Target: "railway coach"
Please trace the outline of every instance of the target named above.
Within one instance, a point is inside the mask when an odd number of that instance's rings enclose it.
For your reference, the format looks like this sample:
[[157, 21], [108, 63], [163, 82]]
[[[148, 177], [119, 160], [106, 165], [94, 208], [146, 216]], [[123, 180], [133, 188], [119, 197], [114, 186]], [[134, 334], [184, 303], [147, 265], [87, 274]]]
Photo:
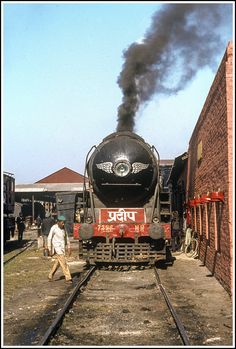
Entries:
[[15, 228], [15, 219], [14, 215], [15, 203], [15, 179], [13, 174], [12, 173], [4, 172], [3, 175], [3, 204], [4, 224], [4, 228], [3, 226], [4, 234], [4, 243], [5, 245], [6, 241], [10, 239], [11, 235], [14, 236]]

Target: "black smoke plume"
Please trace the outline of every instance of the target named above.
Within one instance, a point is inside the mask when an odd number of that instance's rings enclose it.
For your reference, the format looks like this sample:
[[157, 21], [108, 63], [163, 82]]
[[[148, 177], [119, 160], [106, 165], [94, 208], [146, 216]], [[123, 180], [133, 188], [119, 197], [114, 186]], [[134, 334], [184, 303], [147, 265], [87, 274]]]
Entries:
[[222, 42], [222, 26], [231, 22], [230, 14], [232, 5], [218, 4], [211, 3], [207, 4], [166, 4], [157, 12], [153, 15], [151, 27], [146, 33], [141, 43], [135, 42], [123, 53], [124, 63], [120, 75], [118, 79], [118, 83], [123, 93], [122, 103], [118, 109], [118, 120], [117, 131], [133, 131], [135, 122], [135, 115], [141, 104], [147, 102], [155, 94], [174, 94], [185, 88], [186, 84], [194, 77], [198, 70], [206, 66], [212, 66], [216, 63], [215, 58], [226, 44]]

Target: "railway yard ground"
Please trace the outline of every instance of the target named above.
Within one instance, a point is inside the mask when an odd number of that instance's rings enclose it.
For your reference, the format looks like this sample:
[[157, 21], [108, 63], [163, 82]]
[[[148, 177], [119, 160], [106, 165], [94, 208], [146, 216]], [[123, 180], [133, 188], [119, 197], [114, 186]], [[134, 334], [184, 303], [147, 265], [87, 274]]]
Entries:
[[[181, 346], [175, 335], [167, 334], [165, 326], [157, 323], [164, 320], [154, 318], [158, 307], [163, 307], [158, 299], [161, 295], [153, 296], [153, 291], [156, 287], [150, 267], [142, 267], [132, 266], [126, 268], [113, 270], [109, 267], [106, 276], [98, 276], [99, 283], [95, 286], [92, 282], [89, 289], [82, 296], [83, 304], [80, 308], [80, 317], [76, 322], [65, 319], [67, 332], [79, 334], [78, 339], [73, 344], [73, 337], [68, 341], [62, 338], [63, 346], [71, 345], [80, 346], [153, 346]], [[2, 315], [2, 347], [29, 346], [38, 347], [40, 342], [46, 331], [60, 310], [64, 301], [73, 290], [74, 284], [86, 270], [86, 263], [78, 257], [78, 243], [71, 240], [72, 246], [72, 255], [67, 259], [73, 279], [73, 284], [66, 284], [61, 269], [57, 271], [54, 282], [48, 282], [47, 276], [52, 264], [53, 258], [43, 256], [43, 249], [38, 246], [36, 229], [24, 233], [24, 241], [20, 243], [16, 240], [9, 241], [4, 253], [4, 262], [10, 261], [1, 266], [3, 270]], [[233, 318], [233, 306], [229, 295], [201, 261], [197, 259], [189, 258], [183, 254], [173, 254], [173, 264], [158, 269], [162, 285], [165, 289], [177, 313], [182, 320], [188, 335], [191, 346], [201, 347], [216, 346], [225, 346], [230, 347], [234, 345]], [[15, 258], [10, 260], [16, 252], [16, 247], [21, 248], [34, 239], [34, 243]], [[173, 327], [166, 309], [165, 317], [166, 323]], [[83, 324], [79, 321], [84, 316], [86, 320]], [[56, 339], [51, 345], [59, 346]], [[119, 294], [123, 296], [118, 298]]]

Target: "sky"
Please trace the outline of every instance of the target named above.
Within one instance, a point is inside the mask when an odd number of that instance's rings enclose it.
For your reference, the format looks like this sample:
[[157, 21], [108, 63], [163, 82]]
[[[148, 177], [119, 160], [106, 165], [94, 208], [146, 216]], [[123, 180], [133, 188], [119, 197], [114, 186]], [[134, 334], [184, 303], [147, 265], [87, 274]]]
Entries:
[[[2, 1], [1, 5], [2, 9], [2, 135], [2, 170], [15, 174], [16, 184], [28, 184], [33, 183], [65, 167], [84, 175], [85, 157], [93, 145], [97, 145], [108, 135], [116, 131], [119, 107], [123, 99], [123, 92], [118, 83], [118, 78], [123, 70], [125, 59], [124, 54], [133, 43], [144, 44], [152, 24], [154, 14], [158, 14], [167, 3], [157, 2], [12, 2]], [[229, 41], [233, 39], [232, 10], [232, 2], [224, 2], [223, 6], [227, 6], [227, 17], [222, 26], [215, 26], [213, 33], [218, 29], [221, 40], [216, 40], [217, 50], [208, 50], [208, 39], [204, 44], [204, 51], [211, 64], [200, 64], [193, 77], [180, 89], [175, 93], [153, 93], [138, 109], [134, 116], [135, 122], [134, 131], [157, 149], [161, 159], [173, 159], [188, 150], [189, 141]], [[170, 68], [174, 71], [180, 70], [174, 56], [171, 61], [165, 63], [163, 51], [162, 61], [165, 69]], [[207, 27], [209, 21], [203, 15], [199, 28]], [[163, 73], [171, 86], [171, 76], [166, 69]], [[170, 56], [172, 51], [166, 51]]]

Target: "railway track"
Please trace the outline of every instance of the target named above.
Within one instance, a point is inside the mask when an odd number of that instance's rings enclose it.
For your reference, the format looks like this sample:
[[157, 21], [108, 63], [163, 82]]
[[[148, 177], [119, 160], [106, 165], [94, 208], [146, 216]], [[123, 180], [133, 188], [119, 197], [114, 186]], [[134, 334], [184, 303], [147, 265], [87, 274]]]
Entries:
[[176, 324], [176, 326], [182, 339], [184, 345], [190, 345], [189, 339], [184, 327], [171, 302], [166, 291], [161, 282], [158, 272], [157, 268], [155, 266], [154, 270], [156, 277], [158, 285], [160, 289], [165, 300], [169, 310], [171, 313], [174, 320]]
[[39, 344], [42, 345], [116, 345], [190, 345], [187, 334], [162, 284], [156, 268], [148, 268], [123, 266], [97, 269], [94, 267], [88, 270], [81, 280], [76, 284], [71, 294], [51, 326], [48, 329]]
[[63, 319], [63, 318], [70, 308], [74, 301], [78, 296], [82, 287], [87, 283], [89, 279], [96, 269], [96, 267], [93, 267], [87, 271], [83, 276], [81, 280], [78, 281], [73, 291], [68, 298], [60, 311], [51, 325], [48, 329], [40, 342], [40, 345], [47, 345], [49, 342], [51, 338], [58, 329]]
[[35, 240], [31, 240], [33, 241], [29, 241], [26, 245], [26, 246], [23, 247], [18, 249], [16, 253], [12, 256], [9, 258], [5, 260], [4, 261], [4, 266], [8, 263], [14, 259], [29, 248], [35, 243], [36, 243]]

